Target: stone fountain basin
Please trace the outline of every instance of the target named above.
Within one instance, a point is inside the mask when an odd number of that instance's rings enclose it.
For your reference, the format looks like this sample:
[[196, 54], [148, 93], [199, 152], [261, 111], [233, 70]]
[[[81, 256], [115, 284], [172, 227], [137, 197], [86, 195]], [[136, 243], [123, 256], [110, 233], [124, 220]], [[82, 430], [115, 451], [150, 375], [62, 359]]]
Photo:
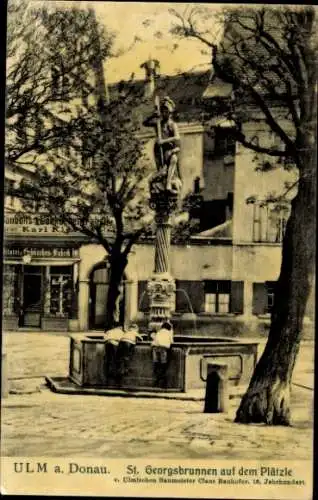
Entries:
[[150, 340], [137, 343], [134, 354], [130, 363], [129, 374], [122, 379], [120, 387], [112, 380], [107, 380], [105, 373], [105, 365], [107, 361], [105, 355], [105, 340], [103, 335], [75, 334], [70, 336], [70, 354], [69, 377], [75, 384], [82, 387], [101, 388], [117, 388], [138, 391], [155, 391], [162, 390], [174, 392], [186, 392], [192, 389], [199, 389], [205, 387], [207, 372], [207, 364], [211, 362], [215, 363], [220, 362], [227, 364], [228, 368], [229, 386], [247, 385], [253, 372], [257, 359], [257, 351], [258, 343], [249, 339], [234, 339], [219, 337], [188, 337], [176, 336], [172, 346], [170, 360], [167, 372], [167, 389], [157, 389], [154, 382]]

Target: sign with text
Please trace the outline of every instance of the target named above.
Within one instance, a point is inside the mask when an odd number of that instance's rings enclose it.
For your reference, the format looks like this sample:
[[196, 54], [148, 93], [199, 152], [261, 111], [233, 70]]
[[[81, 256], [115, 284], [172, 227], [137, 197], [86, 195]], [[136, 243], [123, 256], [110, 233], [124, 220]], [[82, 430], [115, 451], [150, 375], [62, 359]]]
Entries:
[[[76, 233], [74, 230], [61, 223], [58, 218], [49, 214], [32, 214], [15, 213], [11, 214], [5, 214], [4, 219], [4, 232], [6, 235], [23, 234], [28, 235], [28, 234], [51, 235], [58, 235], [65, 236], [65, 234]], [[113, 226], [110, 220], [107, 225], [105, 222], [104, 228], [108, 236], [113, 236]], [[92, 214], [90, 220], [91, 228], [94, 227], [94, 223], [100, 222], [100, 216], [97, 214]], [[72, 218], [72, 222], [76, 225], [74, 226], [80, 228], [82, 223], [75, 214]]]
[[23, 256], [28, 255], [32, 258], [75, 258], [79, 256], [79, 250], [76, 248], [63, 248], [57, 247], [35, 248], [31, 248], [9, 247], [4, 247], [4, 258], [23, 258]]
[[310, 462], [273, 461], [215, 460], [186, 460], [134, 459], [130, 460], [90, 458], [34, 457], [2, 457], [3, 478], [2, 487], [7, 494], [45, 494], [49, 492], [53, 495], [69, 494], [104, 495], [115, 497], [130, 495], [136, 497], [153, 498], [157, 497], [184, 498], [226, 498], [245, 499], [310, 500], [312, 492], [312, 474]]
[[48, 214], [6, 214], [4, 218], [4, 229], [5, 233], [10, 234], [31, 233], [63, 233], [61, 234], [69, 233], [69, 230], [59, 222], [57, 218]]

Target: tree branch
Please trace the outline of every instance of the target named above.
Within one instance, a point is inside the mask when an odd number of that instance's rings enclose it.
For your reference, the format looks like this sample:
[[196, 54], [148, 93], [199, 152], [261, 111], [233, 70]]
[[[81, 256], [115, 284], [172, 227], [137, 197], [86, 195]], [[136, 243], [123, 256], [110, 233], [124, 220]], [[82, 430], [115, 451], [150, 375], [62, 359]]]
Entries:
[[286, 153], [288, 150], [288, 154], [297, 156], [294, 142], [292, 141], [274, 118], [264, 98], [259, 92], [257, 92], [253, 86], [249, 84], [244, 82], [236, 77], [234, 73], [230, 74], [224, 70], [217, 60], [217, 47], [215, 46], [213, 50], [213, 65], [217, 74], [224, 80], [232, 84], [237, 88], [242, 88], [249, 94], [250, 94], [254, 101], [265, 115], [266, 121], [272, 130], [274, 132], [279, 136], [286, 146]]
[[240, 131], [235, 129], [234, 134], [235, 138], [244, 146], [249, 149], [257, 153], [264, 154], [275, 157], [286, 157], [286, 151], [276, 150], [277, 149], [263, 147], [252, 143], [252, 142], [247, 140], [245, 135]]
[[105, 237], [102, 232], [101, 225], [100, 225], [95, 228], [99, 241], [101, 242], [108, 253], [110, 256], [112, 252], [112, 248], [108, 241]]
[[146, 231], [147, 227], [145, 226], [144, 226], [138, 230], [134, 233], [133, 233], [129, 239], [128, 243], [127, 243], [123, 253], [127, 257], [131, 250], [133, 245], [137, 242], [141, 235]]

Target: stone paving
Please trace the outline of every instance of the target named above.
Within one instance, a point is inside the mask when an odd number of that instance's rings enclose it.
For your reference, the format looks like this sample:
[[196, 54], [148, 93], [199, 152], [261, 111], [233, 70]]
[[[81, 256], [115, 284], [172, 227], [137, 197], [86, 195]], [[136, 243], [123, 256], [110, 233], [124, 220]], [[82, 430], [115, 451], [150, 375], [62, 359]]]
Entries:
[[281, 459], [310, 459], [312, 453], [313, 391], [302, 386], [313, 387], [313, 360], [314, 350], [312, 342], [306, 342], [302, 347], [294, 378], [298, 385], [294, 385], [292, 393], [293, 427], [272, 428], [261, 425], [234, 425], [233, 420], [239, 399], [232, 399], [229, 414], [203, 414], [203, 401], [181, 401], [134, 398], [67, 395], [51, 393], [44, 383], [44, 375], [66, 375], [68, 371], [68, 337], [61, 335], [27, 333], [7, 334], [5, 340], [8, 356], [11, 394], [2, 403], [2, 456], [30, 456], [64, 457], [69, 456], [123, 458], [135, 457], [186, 458]]

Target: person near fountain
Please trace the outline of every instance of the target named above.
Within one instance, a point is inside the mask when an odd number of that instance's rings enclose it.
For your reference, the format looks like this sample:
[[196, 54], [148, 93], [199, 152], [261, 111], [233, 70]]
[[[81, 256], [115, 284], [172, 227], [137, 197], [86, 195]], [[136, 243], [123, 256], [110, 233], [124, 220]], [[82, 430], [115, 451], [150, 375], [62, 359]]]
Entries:
[[181, 185], [181, 179], [179, 167], [180, 137], [178, 127], [172, 116], [175, 106], [174, 102], [168, 96], [163, 99], [160, 107], [158, 103], [157, 108], [153, 114], [144, 120], [143, 125], [149, 127], [153, 127], [156, 129], [157, 137], [154, 148], [154, 152], [155, 160], [158, 172], [155, 174], [150, 182], [153, 189], [159, 191], [163, 188], [175, 193], [179, 192]]
[[155, 385], [163, 388], [167, 388], [167, 370], [169, 362], [170, 352], [173, 341], [173, 329], [172, 325], [169, 321], [165, 321], [162, 325], [160, 329], [152, 334], [152, 349], [153, 369], [155, 380]]
[[116, 379], [117, 357], [117, 351], [119, 343], [124, 334], [123, 327], [117, 322], [112, 329], [108, 330], [104, 335], [106, 341], [105, 350], [105, 371], [107, 379], [108, 380], [112, 378]]
[[130, 361], [134, 353], [137, 337], [139, 340], [143, 340], [142, 336], [139, 333], [138, 329], [138, 325], [132, 324], [125, 330], [119, 342], [117, 352], [116, 360], [117, 370], [116, 368], [117, 378], [119, 380], [125, 375], [129, 374], [129, 367]]

